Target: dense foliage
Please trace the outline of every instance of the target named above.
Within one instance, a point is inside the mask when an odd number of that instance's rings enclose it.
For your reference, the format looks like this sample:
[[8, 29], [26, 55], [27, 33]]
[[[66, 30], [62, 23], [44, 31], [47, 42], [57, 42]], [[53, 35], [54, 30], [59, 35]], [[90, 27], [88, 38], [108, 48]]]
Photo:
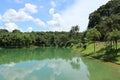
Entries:
[[21, 32], [18, 30], [13, 30], [12, 32], [8, 32], [8, 31], [4, 29], [0, 29], [0, 47], [23, 47], [38, 46], [47, 46], [62, 47], [67, 47], [73, 45], [71, 44], [77, 42], [80, 37], [79, 35], [81, 34], [77, 31], [79, 31], [79, 27], [77, 26], [73, 26], [71, 30], [69, 31], [71, 32]]
[[98, 32], [99, 30], [101, 34], [102, 35], [101, 40], [104, 40], [107, 33], [111, 32], [115, 30], [116, 30], [120, 31], [120, 0], [112, 0], [110, 1], [106, 4], [102, 6], [94, 12], [90, 14], [89, 21], [88, 29], [93, 28], [93, 27], [97, 28]]
[[[94, 36], [92, 37], [94, 40], [91, 41], [94, 41], [97, 40], [97, 41], [111, 41], [111, 45], [112, 45], [112, 43], [115, 43], [116, 44], [116, 49], [117, 49], [118, 40], [120, 40], [120, 0], [111, 0], [111, 1], [109, 1], [108, 3], [100, 7], [100, 8], [99, 8], [97, 10], [90, 14], [90, 16], [89, 16], [89, 24], [88, 24], [88, 29], [85, 34], [86, 34], [86, 37], [90, 37], [92, 35]], [[90, 36], [87, 35], [87, 33], [89, 33], [91, 31], [95, 33], [90, 35]], [[95, 31], [94, 29], [96, 29]], [[100, 37], [99, 35], [101, 35]], [[99, 36], [99, 38], [97, 38]], [[96, 30], [98, 30], [96, 31]], [[99, 35], [98, 34], [99, 33]]]

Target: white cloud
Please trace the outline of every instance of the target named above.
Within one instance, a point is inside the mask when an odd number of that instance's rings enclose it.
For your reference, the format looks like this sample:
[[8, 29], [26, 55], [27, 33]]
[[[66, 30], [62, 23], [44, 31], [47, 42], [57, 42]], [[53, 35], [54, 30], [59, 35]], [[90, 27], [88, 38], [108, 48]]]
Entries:
[[10, 9], [6, 11], [2, 17], [2, 20], [5, 21], [10, 21], [12, 19], [17, 17], [17, 13], [14, 9]]
[[[57, 32], [58, 30], [69, 31], [71, 28], [71, 26], [78, 25], [80, 26], [80, 31], [83, 31], [87, 29], [89, 19], [87, 18], [89, 18], [89, 14], [96, 10], [97, 9], [102, 5], [109, 1], [110, 0], [95, 0], [97, 1], [93, 0], [92, 1], [90, 0], [76, 0], [76, 1], [73, 5], [69, 6], [66, 10], [62, 11], [61, 14], [58, 14], [61, 16], [57, 17], [59, 16], [54, 14], [51, 16], [53, 16], [52, 20], [51, 20], [47, 22], [49, 26], [51, 25], [52, 27], [55, 23], [56, 28]], [[60, 26], [56, 25], [57, 24], [59, 23]], [[50, 29], [52, 30], [55, 28]]]
[[52, 17], [52, 20], [48, 21], [47, 22], [48, 26], [53, 26], [50, 28], [54, 27], [55, 29], [56, 26], [60, 26], [59, 17], [60, 19], [60, 14], [56, 13], [55, 12], [56, 3], [53, 1], [50, 2], [50, 3], [52, 7], [52, 8], [49, 9], [49, 13]]
[[[47, 63], [44, 59], [44, 61], [38, 61], [40, 62], [36, 61], [36, 62], [37, 63], [29, 68], [24, 67], [26, 66], [22, 66], [20, 69], [19, 67], [18, 69], [18, 65], [21, 65], [25, 63], [14, 64], [13, 66], [13, 64], [11, 65], [12, 64], [7, 65], [5, 64], [2, 69], [0, 67], [0, 74], [3, 78], [4, 76], [4, 79], [9, 80], [17, 80], [15, 79], [21, 80], [25, 80], [27, 75], [28, 76], [30, 76], [28, 75], [34, 72], [34, 71], [42, 69]], [[30, 79], [28, 78], [28, 80], [33, 80], [35, 80], [35, 78], [33, 79], [34, 78], [31, 79], [31, 76]], [[27, 64], [29, 64], [29, 62], [24, 62]], [[33, 76], [36, 77], [37, 79], [37, 76]], [[5, 73], [6, 75], [7, 76], [4, 75]], [[16, 65], [17, 65], [17, 67], [15, 66]]]
[[27, 21], [32, 19], [32, 16], [29, 15], [23, 11], [20, 11], [16, 12], [16, 10], [12, 9], [10, 9], [6, 11], [2, 17], [2, 20], [6, 22], [15, 21], [13, 22], [20, 21]]
[[5, 25], [7, 30], [11, 32], [12, 31], [16, 29], [18, 30], [22, 30], [14, 23], [6, 23]]
[[50, 1], [52, 2], [50, 3], [53, 8], [57, 7], [56, 6], [56, 3], [54, 1]]
[[[62, 27], [62, 25], [64, 22], [63, 18], [62, 17], [59, 13], [55, 13], [54, 10], [54, 8], [52, 8], [51, 7], [51, 12], [49, 10], [50, 15], [51, 13], [52, 18], [51, 20], [47, 21], [47, 25], [50, 26], [50, 30], [55, 31], [63, 31], [64, 30], [65, 31], [64, 27]], [[53, 9], [53, 12], [52, 10]]]
[[32, 32], [33, 28], [32, 27], [28, 27], [27, 30], [28, 32]]
[[34, 21], [33, 22], [37, 23], [39, 26], [45, 26], [45, 23], [39, 19], [37, 18], [32, 20]]
[[25, 12], [36, 13], [37, 11], [37, 6], [29, 3], [26, 3], [24, 8], [20, 9], [20, 10]]
[[53, 15], [54, 13], [54, 8], [50, 8], [49, 13], [49, 14]]
[[29, 14], [32, 13], [36, 13], [37, 11], [36, 7], [37, 8], [36, 6], [29, 3], [28, 3], [24, 5], [26, 6], [25, 7], [20, 9], [17, 11], [14, 9], [9, 9], [2, 15], [0, 15], [0, 20], [6, 22], [22, 22], [23, 20], [23, 22], [27, 21], [31, 21], [39, 25], [40, 26], [45, 26], [45, 23], [38, 18], [35, 18]]
[[49, 21], [46, 23], [50, 26], [58, 26], [59, 24], [57, 21], [53, 20]]
[[61, 26], [63, 20], [62, 19], [60, 14], [56, 13], [52, 15], [53, 19], [49, 21], [47, 21], [47, 23], [48, 25], [53, 27], [57, 27]]
[[61, 15], [59, 13], [55, 13], [54, 15], [53, 13], [53, 19], [59, 21], [61, 21]]
[[55, 13], [55, 12], [54, 8], [50, 8], [49, 10], [49, 14], [52, 16], [52, 20], [48, 21], [47, 22], [48, 26], [57, 27], [55, 26], [60, 26], [61, 17], [59, 13]]

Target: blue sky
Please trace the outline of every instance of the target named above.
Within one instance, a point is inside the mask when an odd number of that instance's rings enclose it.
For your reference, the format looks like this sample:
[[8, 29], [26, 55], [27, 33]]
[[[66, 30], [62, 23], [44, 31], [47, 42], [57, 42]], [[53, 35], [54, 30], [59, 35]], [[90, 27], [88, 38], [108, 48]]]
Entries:
[[71, 26], [78, 25], [79, 25], [80, 29], [80, 31], [84, 31], [87, 29], [88, 21], [89, 14], [94, 11], [102, 5], [103, 5], [109, 1], [110, 0], [1, 0], [0, 5], [0, 29], [6, 29], [10, 31], [15, 30], [13, 29], [18, 29], [24, 32], [29, 31], [27, 32], [36, 31], [69, 31], [71, 28]]

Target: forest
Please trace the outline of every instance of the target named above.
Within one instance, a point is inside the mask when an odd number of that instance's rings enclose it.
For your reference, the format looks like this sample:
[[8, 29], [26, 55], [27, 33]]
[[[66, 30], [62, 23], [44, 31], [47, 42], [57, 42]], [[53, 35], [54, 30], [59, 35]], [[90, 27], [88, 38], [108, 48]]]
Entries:
[[46, 47], [67, 47], [72, 45], [70, 44], [77, 43], [81, 36], [80, 35], [79, 30], [79, 26], [77, 25], [75, 26], [73, 26], [70, 31], [71, 32], [22, 32], [18, 30], [13, 30], [12, 32], [6, 31], [8, 30], [2, 29], [0, 31], [0, 47], [7, 48], [27, 47], [33, 46]]

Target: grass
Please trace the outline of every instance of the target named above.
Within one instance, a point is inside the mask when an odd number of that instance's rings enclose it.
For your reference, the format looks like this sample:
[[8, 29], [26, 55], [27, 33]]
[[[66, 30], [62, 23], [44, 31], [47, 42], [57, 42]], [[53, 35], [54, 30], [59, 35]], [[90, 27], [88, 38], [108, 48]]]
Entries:
[[[115, 45], [112, 46], [112, 50], [110, 46], [105, 46], [109, 43], [106, 44], [105, 42], [97, 42], [96, 44], [95, 53], [94, 50], [94, 43], [87, 43], [86, 45], [86, 49], [85, 49], [82, 47], [80, 47], [80, 44], [77, 44], [72, 47], [73, 50], [78, 53], [84, 56], [87, 56], [95, 58], [106, 61], [109, 61], [115, 63], [120, 64], [120, 43], [118, 43], [118, 49], [116, 52], [115, 48]], [[116, 54], [117, 52], [117, 56]]]

